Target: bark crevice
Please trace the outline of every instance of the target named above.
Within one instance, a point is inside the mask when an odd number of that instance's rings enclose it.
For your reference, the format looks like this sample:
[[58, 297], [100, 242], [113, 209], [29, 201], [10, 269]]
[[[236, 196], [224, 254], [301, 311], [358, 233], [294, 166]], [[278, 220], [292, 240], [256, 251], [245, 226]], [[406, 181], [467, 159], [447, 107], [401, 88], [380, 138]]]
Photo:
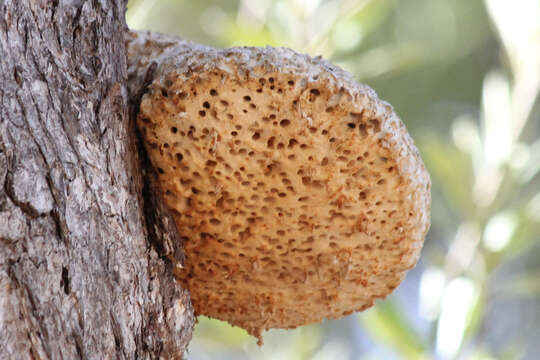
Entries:
[[[190, 340], [194, 318], [188, 292], [175, 283], [171, 263], [161, 240], [168, 244], [179, 237], [175, 228], [171, 228], [161, 204], [158, 188], [153, 186], [141, 165], [127, 87], [127, 71], [124, 34], [127, 30], [124, 20], [125, 0], [59, 2], [55, 1], [2, 0], [0, 7], [0, 358], [19, 359], [37, 358], [44, 359], [135, 359], [180, 358]], [[182, 247], [174, 248], [181, 260]]]

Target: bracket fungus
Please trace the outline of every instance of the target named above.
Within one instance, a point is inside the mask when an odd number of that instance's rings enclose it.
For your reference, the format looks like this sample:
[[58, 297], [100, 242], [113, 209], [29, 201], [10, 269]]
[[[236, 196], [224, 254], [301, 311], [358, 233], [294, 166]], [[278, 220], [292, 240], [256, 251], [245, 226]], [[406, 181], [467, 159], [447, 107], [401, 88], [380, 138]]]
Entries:
[[261, 48], [247, 47], [218, 50], [164, 35], [142, 32], [130, 34], [128, 41], [130, 82], [140, 79], [151, 69], [151, 80], [141, 100], [137, 124], [150, 160], [158, 175], [164, 202], [174, 215], [178, 230], [185, 239], [185, 265], [176, 270], [177, 279], [190, 291], [196, 313], [224, 320], [243, 328], [260, 339], [261, 331], [271, 328], [291, 328], [329, 318], [336, 318], [371, 307], [375, 299], [387, 297], [403, 279], [407, 270], [416, 264], [430, 221], [430, 179], [412, 139], [390, 105], [379, 99], [373, 90], [354, 81], [350, 75], [319, 57], [313, 58], [285, 48]]

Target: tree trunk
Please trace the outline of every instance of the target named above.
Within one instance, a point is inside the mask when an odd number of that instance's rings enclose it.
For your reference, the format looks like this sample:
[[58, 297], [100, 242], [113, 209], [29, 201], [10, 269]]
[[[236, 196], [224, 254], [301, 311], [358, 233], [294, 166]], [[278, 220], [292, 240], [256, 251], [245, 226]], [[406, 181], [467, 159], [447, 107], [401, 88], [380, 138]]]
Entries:
[[165, 244], [180, 244], [174, 227], [154, 190], [151, 176], [144, 176], [139, 160], [138, 147], [128, 101], [124, 36], [127, 30], [124, 22], [125, 0], [0, 0], [0, 359], [125, 359], [180, 358], [191, 336], [193, 314], [188, 293], [175, 284], [171, 269], [173, 265], [161, 253], [182, 252], [159, 244], [166, 240]]

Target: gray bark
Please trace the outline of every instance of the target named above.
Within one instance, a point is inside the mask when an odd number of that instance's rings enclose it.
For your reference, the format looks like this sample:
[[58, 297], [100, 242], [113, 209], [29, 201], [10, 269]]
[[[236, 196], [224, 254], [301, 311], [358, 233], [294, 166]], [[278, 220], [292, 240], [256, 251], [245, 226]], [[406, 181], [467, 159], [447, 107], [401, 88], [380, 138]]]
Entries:
[[180, 358], [191, 336], [193, 314], [188, 293], [175, 283], [172, 273], [173, 264], [164, 257], [174, 251], [174, 258], [181, 259], [181, 248], [160, 245], [165, 237], [166, 244], [181, 244], [155, 190], [151, 175], [145, 176], [139, 160], [138, 147], [128, 101], [124, 36], [126, 29], [124, 21], [125, 0], [0, 0], [0, 359], [129, 359]]

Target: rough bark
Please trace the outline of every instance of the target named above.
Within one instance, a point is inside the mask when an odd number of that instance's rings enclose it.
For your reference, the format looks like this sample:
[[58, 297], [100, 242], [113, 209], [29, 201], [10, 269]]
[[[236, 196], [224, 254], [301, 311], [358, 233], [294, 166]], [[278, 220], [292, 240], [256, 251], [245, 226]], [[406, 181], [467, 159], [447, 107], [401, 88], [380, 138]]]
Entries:
[[147, 208], [143, 211], [143, 174], [138, 160], [137, 143], [129, 113], [124, 36], [126, 29], [124, 21], [125, 0], [0, 0], [0, 359], [140, 359], [180, 357], [192, 335], [193, 315], [188, 294], [174, 283], [171, 271], [172, 264], [162, 258], [172, 250], [160, 245], [164, 235], [177, 236], [170, 228], [166, 212], [152, 192], [155, 186], [147, 184], [144, 197]]

